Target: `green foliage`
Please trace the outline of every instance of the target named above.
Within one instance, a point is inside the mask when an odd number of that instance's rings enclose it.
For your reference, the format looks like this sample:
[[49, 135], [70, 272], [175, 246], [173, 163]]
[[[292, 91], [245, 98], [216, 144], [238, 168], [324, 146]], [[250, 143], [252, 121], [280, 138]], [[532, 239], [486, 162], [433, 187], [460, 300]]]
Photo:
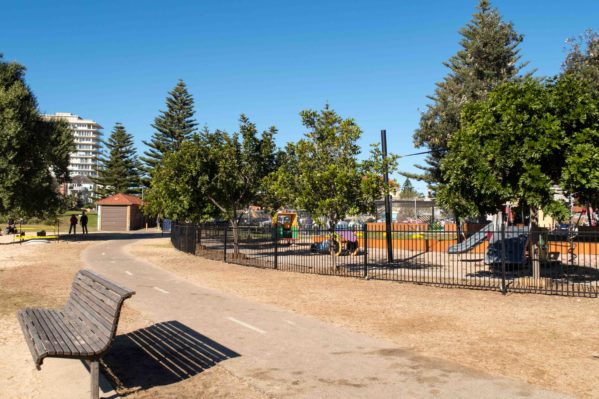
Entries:
[[438, 197], [441, 204], [456, 211], [460, 216], [474, 216], [497, 212], [505, 202], [522, 200], [525, 206], [545, 207], [552, 203], [552, 184], [557, 180], [555, 164], [564, 162], [558, 155], [562, 137], [559, 122], [549, 111], [551, 100], [542, 83], [528, 78], [522, 83], [510, 83], [499, 87], [489, 96], [488, 100], [466, 107], [462, 121], [464, 127], [449, 140], [449, 152], [442, 165], [447, 184], [439, 190]]
[[554, 102], [557, 114], [561, 121], [564, 137], [564, 162], [561, 166], [561, 177], [560, 182], [565, 191], [574, 195], [582, 203], [591, 204], [595, 207], [599, 206], [599, 91], [596, 87], [596, 83], [575, 74], [566, 74], [557, 81], [554, 88]]
[[413, 186], [410, 179], [406, 178], [401, 188], [400, 197], [402, 199], [412, 199], [417, 198], [422, 196]]
[[429, 97], [433, 101], [422, 114], [419, 127], [414, 134], [414, 144], [418, 147], [426, 147], [431, 151], [426, 160], [427, 166], [417, 166], [425, 172], [421, 175], [411, 175], [427, 182], [433, 188], [445, 182], [440, 166], [448, 148], [448, 141], [460, 128], [460, 113], [465, 105], [485, 98], [492, 89], [501, 83], [515, 79], [526, 64], [519, 64], [520, 57], [517, 47], [523, 40], [522, 36], [516, 33], [512, 24], [504, 22], [497, 9], [493, 8], [488, 0], [481, 0], [472, 19], [460, 32], [462, 39], [460, 43], [462, 48], [444, 64], [450, 71], [443, 81], [438, 83], [434, 95]]
[[130, 194], [139, 193], [141, 184], [140, 177], [140, 164], [137, 158], [132, 135], [127, 132], [124, 126], [120, 123], [116, 123], [114, 128], [108, 140], [104, 144], [108, 153], [108, 158], [100, 157], [100, 167], [98, 171], [98, 177], [93, 179], [98, 186], [97, 193], [102, 196], [112, 195], [116, 193], [128, 193]]
[[[142, 142], [149, 147], [141, 159], [145, 166], [144, 171], [151, 176], [153, 171], [160, 163], [166, 153], [177, 150], [183, 142], [190, 139], [196, 130], [197, 123], [193, 118], [195, 113], [193, 96], [188, 92], [185, 83], [180, 79], [174, 89], [170, 91], [166, 101], [167, 111], [160, 111], [160, 115], [156, 117], [152, 126], [155, 131], [149, 142]], [[145, 178], [144, 182], [147, 186], [151, 182]]]
[[442, 164], [446, 185], [439, 190], [438, 198], [442, 205], [455, 210], [462, 216], [474, 216], [497, 212], [507, 201], [518, 202], [523, 206], [542, 209], [546, 212], [558, 216], [563, 216], [565, 209], [564, 204], [554, 201], [554, 186], [560, 184], [569, 192], [586, 201], [591, 201], [596, 198], [599, 179], [598, 171], [599, 153], [599, 127], [598, 98], [588, 82], [568, 75], [546, 82], [530, 79], [502, 85], [489, 95], [488, 99], [466, 107], [462, 118], [463, 128], [449, 140], [449, 152]]
[[147, 192], [148, 205], [145, 212], [162, 214], [166, 217], [182, 221], [196, 221], [218, 215], [225, 217], [236, 227], [238, 220], [238, 211], [252, 204], [260, 203], [262, 196], [263, 178], [274, 171], [278, 154], [273, 140], [276, 130], [273, 126], [259, 137], [255, 126], [246, 116], [241, 115], [239, 132], [232, 135], [219, 130], [212, 132], [206, 129], [190, 141], [182, 143], [179, 150], [166, 155], [163, 163], [156, 168], [154, 184]]
[[202, 148], [198, 135], [189, 141], [183, 142], [178, 150], [165, 154], [162, 163], [154, 170], [154, 183], [145, 193], [144, 212], [149, 215], [161, 215], [166, 218], [182, 222], [200, 222], [211, 216], [217, 216], [214, 208], [210, 206], [203, 190], [202, 182], [204, 171], [202, 170], [204, 163]]
[[599, 33], [589, 29], [579, 38], [569, 40], [570, 50], [563, 65], [564, 73], [575, 75], [589, 82], [599, 91]]
[[68, 166], [70, 153], [74, 148], [72, 131], [64, 121], [43, 119], [38, 110], [36, 98], [24, 81], [25, 69], [22, 65], [12, 62], [5, 62], [0, 54], [0, 155], [0, 213], [23, 217], [52, 215], [64, 208], [64, 203], [57, 191], [59, 184], [69, 180]]
[[390, 190], [381, 179], [385, 166], [392, 172], [396, 166], [396, 157], [392, 155], [384, 162], [379, 148], [372, 148], [370, 159], [360, 164], [357, 158], [360, 152], [357, 142], [363, 132], [353, 119], [344, 119], [327, 106], [321, 111], [308, 110], [300, 113], [303, 123], [308, 130], [303, 139], [293, 144], [288, 144], [281, 167], [267, 178], [270, 184], [268, 188], [272, 195], [283, 199], [285, 205], [291, 205], [308, 211], [316, 218], [323, 218], [329, 221], [329, 225], [333, 226], [347, 215], [373, 211], [374, 201]]

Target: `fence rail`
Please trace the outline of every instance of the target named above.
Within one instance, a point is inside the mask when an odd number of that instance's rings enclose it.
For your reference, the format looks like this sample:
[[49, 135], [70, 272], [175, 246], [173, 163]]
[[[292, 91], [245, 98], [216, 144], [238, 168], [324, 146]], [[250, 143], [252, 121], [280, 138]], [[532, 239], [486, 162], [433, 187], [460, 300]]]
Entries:
[[[216, 225], [174, 224], [171, 230], [171, 242], [175, 248], [191, 254], [243, 265], [297, 272], [407, 282], [439, 286], [450, 286], [506, 292], [529, 292], [560, 295], [597, 297], [599, 290], [599, 232], [529, 232], [527, 228], [505, 227], [496, 230], [488, 226], [458, 242], [455, 231], [432, 231], [394, 226], [389, 240], [383, 226], [372, 224], [361, 228], [331, 231], [320, 229], [242, 226], [235, 231], [230, 226]], [[392, 250], [386, 250], [389, 242]]]

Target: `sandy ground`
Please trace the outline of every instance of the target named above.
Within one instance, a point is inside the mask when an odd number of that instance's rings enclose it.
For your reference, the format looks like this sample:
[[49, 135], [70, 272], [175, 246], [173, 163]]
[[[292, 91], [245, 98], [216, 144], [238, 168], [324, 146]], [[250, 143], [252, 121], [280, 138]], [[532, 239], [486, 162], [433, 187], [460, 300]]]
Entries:
[[[68, 296], [72, 279], [76, 272], [85, 266], [80, 259], [81, 252], [92, 243], [86, 242], [57, 242], [41, 245], [0, 245], [0, 399], [41, 398], [74, 398], [85, 397], [89, 384], [89, 375], [79, 361], [59, 359], [46, 359], [41, 371], [36, 370], [14, 313], [24, 307], [55, 307], [63, 305]], [[169, 385], [152, 387], [146, 389], [117, 387], [118, 394], [136, 398], [233, 398], [264, 399], [263, 395], [222, 368], [217, 366], [186, 380]], [[152, 321], [125, 305], [121, 316], [117, 334], [122, 334], [151, 325]], [[103, 368], [104, 372], [114, 384], [125, 376], [110, 376], [110, 370]]]
[[363, 333], [393, 341], [399, 345], [426, 355], [445, 359], [492, 374], [511, 377], [546, 388], [586, 398], [599, 398], [599, 299], [558, 297], [527, 294], [511, 294], [505, 297], [496, 292], [441, 288], [386, 282], [284, 272], [232, 265], [185, 254], [172, 249], [167, 237], [140, 241], [128, 247], [130, 253], [174, 272], [202, 286], [232, 293], [253, 300], [278, 306], [311, 316]]

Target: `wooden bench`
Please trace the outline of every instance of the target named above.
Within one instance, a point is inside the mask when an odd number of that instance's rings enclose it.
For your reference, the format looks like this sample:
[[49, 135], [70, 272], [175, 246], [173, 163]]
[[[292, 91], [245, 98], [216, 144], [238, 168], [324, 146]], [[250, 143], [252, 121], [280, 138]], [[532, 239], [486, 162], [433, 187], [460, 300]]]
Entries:
[[95, 399], [99, 398], [99, 361], [108, 349], [115, 335], [122, 305], [125, 299], [129, 298], [136, 293], [126, 288], [118, 286], [92, 271], [84, 269], [78, 272], [73, 282], [70, 296], [65, 306], [59, 309], [26, 308], [19, 311], [17, 316], [37, 369], [41, 367], [44, 358], [49, 357], [69, 358], [85, 360], [89, 362], [91, 378], [91, 397]]

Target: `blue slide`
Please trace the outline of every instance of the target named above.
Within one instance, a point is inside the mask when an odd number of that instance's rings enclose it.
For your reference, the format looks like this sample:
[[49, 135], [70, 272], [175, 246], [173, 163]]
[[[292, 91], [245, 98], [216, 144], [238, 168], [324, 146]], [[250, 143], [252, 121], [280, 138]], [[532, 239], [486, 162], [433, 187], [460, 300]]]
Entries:
[[460, 243], [454, 245], [448, 248], [448, 254], [461, 254], [469, 251], [476, 246], [480, 244], [487, 238], [487, 234], [490, 233], [492, 234], [494, 231], [494, 223], [489, 223], [482, 229], [474, 234], [464, 241]]

